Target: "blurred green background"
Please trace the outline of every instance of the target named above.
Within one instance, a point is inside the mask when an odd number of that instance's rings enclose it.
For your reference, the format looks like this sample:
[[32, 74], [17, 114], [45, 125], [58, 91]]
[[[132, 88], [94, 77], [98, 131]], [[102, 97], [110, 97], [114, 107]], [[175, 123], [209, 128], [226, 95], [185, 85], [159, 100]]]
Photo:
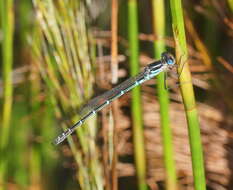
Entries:
[[[233, 139], [232, 101], [233, 75], [233, 0], [218, 1], [212, 0], [195, 1], [191, 0], [176, 1], [150, 0], [142, 1], [130, 0], [126, 1], [108, 0], [23, 0], [19, 1], [3, 0], [0, 3], [0, 43], [1, 47], [0, 60], [0, 174], [0, 190], [29, 189], [33, 190], [52, 189], [56, 190], [75, 189], [195, 189], [203, 189], [205, 185], [210, 190], [233, 190]], [[59, 146], [54, 146], [50, 143], [66, 128], [71, 126], [80, 119], [79, 110], [89, 100], [139, 72], [154, 59], [159, 59], [165, 50], [177, 55], [178, 74], [174, 71], [166, 78], [164, 73], [149, 81], [125, 95], [94, 117], [90, 118], [74, 135]], [[192, 96], [192, 84], [184, 73], [189, 73], [189, 68], [192, 74], [192, 81], [194, 88], [199, 119], [192, 117], [194, 122], [190, 123], [188, 110], [195, 109], [195, 104], [186, 104], [185, 96]], [[187, 83], [187, 87], [181, 87], [182, 93], [179, 91], [178, 78], [181, 85]], [[201, 142], [204, 150], [204, 162], [202, 163]], [[199, 138], [199, 123], [200, 125], [202, 142]], [[185, 28], [186, 40], [182, 32]], [[164, 86], [165, 79], [169, 90]], [[182, 102], [182, 96], [185, 104], [185, 109]], [[205, 177], [203, 173], [203, 165], [205, 170]]]

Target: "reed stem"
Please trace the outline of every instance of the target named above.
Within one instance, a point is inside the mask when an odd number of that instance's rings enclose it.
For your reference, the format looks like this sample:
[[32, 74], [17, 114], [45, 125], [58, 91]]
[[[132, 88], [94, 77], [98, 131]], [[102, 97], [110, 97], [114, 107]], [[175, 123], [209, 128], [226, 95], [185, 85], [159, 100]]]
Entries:
[[182, 6], [181, 0], [175, 0], [177, 1], [170, 0], [171, 9], [173, 26], [173, 32], [175, 40], [176, 51], [176, 55], [179, 66], [178, 69], [179, 78], [182, 97], [184, 104], [187, 122], [188, 124], [189, 137], [191, 153], [192, 160], [192, 164], [194, 180], [194, 185], [196, 190], [205, 190], [206, 188], [203, 158], [203, 154], [201, 140], [200, 130], [197, 111], [196, 106], [194, 92], [192, 84], [190, 81], [192, 81], [190, 72], [189, 67], [187, 63], [188, 59], [188, 53], [186, 43]]
[[[177, 189], [176, 173], [173, 148], [172, 143], [172, 131], [170, 126], [169, 111], [169, 94], [165, 86], [165, 73], [160, 73], [157, 77], [157, 78], [158, 83], [157, 84], [158, 98], [160, 106], [160, 118], [162, 138], [164, 158], [164, 162], [166, 171], [166, 189], [169, 190], [173, 190]], [[158, 38], [158, 39], [154, 41], [154, 54], [156, 59], [160, 59], [161, 58], [161, 54], [165, 51], [165, 44], [164, 40], [165, 34], [165, 15], [164, 0], [154, 0], [152, 1], [153, 13], [153, 21], [154, 33]]]
[[[138, 185], [140, 190], [144, 190], [147, 189], [146, 182], [146, 163], [145, 152], [144, 141], [143, 126], [141, 106], [141, 96], [140, 87], [138, 86], [132, 90], [132, 106], [131, 108], [133, 120], [133, 136], [134, 148], [135, 160], [136, 170], [138, 181]], [[135, 0], [129, 0], [128, 3], [128, 34], [129, 40], [130, 62], [130, 74], [131, 76], [135, 76], [139, 71], [139, 47], [138, 34], [138, 30], [137, 1]]]
[[0, 136], [1, 134], [0, 141], [0, 189], [4, 189], [3, 187], [5, 183], [5, 173], [7, 170], [7, 154], [6, 149], [8, 145], [9, 138], [10, 124], [12, 108], [13, 95], [12, 76], [13, 54], [13, 44], [14, 22], [14, 18], [13, 1], [11, 0], [6, 0], [4, 1], [0, 1], [0, 15], [1, 19], [0, 21], [3, 38], [2, 41], [2, 63], [3, 69], [2, 73], [3, 79], [3, 100], [2, 125], [0, 131]]

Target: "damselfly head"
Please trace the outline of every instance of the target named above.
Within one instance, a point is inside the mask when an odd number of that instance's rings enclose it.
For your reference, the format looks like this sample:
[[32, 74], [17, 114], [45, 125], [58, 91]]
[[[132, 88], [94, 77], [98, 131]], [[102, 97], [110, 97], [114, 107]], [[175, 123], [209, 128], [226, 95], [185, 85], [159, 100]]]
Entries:
[[175, 63], [175, 59], [172, 54], [165, 52], [163, 53], [162, 54], [162, 60], [165, 65], [166, 63], [168, 67], [171, 68]]
[[158, 73], [162, 71], [160, 70], [166, 71], [167, 69], [171, 69], [175, 63], [175, 59], [172, 54], [165, 52], [161, 54], [161, 60], [158, 60], [153, 62], [146, 67], [146, 70], [150, 76], [152, 76], [158, 74]]

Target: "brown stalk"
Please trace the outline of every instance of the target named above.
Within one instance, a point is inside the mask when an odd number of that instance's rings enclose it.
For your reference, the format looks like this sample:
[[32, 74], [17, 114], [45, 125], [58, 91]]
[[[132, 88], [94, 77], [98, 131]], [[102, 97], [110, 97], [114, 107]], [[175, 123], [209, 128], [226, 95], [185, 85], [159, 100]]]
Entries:
[[[118, 0], [112, 0], [112, 8], [111, 27], [111, 58], [112, 78], [112, 83], [116, 83], [118, 79], [118, 46], [117, 42], [118, 38], [118, 24], [117, 26], [118, 20]], [[118, 188], [118, 183], [117, 164], [118, 161], [117, 156], [117, 123], [119, 116], [118, 104], [118, 100], [117, 100], [112, 103], [113, 112], [114, 127], [113, 130], [113, 151], [112, 170], [112, 188], [110, 189], [114, 190], [117, 190]]]

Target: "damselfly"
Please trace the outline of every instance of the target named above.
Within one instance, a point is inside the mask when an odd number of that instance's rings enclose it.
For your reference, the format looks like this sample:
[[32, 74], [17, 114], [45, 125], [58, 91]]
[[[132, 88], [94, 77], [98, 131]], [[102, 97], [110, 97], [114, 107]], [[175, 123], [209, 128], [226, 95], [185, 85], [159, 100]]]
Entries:
[[70, 134], [72, 134], [77, 127], [82, 125], [87, 119], [95, 114], [106, 106], [108, 105], [114, 100], [118, 98], [136, 86], [141, 84], [146, 81], [149, 80], [160, 73], [164, 71], [166, 72], [167, 71], [173, 68], [175, 64], [175, 60], [173, 56], [169, 53], [166, 52], [161, 55], [161, 59], [153, 62], [151, 63], [147, 66], [145, 68], [142, 72], [135, 76], [130, 78], [118, 85], [112, 89], [93, 99], [89, 101], [89, 103], [85, 105], [83, 109], [86, 113], [81, 115], [83, 115], [80, 120], [71, 127], [66, 130], [54, 140], [53, 144], [57, 145], [64, 141]]

